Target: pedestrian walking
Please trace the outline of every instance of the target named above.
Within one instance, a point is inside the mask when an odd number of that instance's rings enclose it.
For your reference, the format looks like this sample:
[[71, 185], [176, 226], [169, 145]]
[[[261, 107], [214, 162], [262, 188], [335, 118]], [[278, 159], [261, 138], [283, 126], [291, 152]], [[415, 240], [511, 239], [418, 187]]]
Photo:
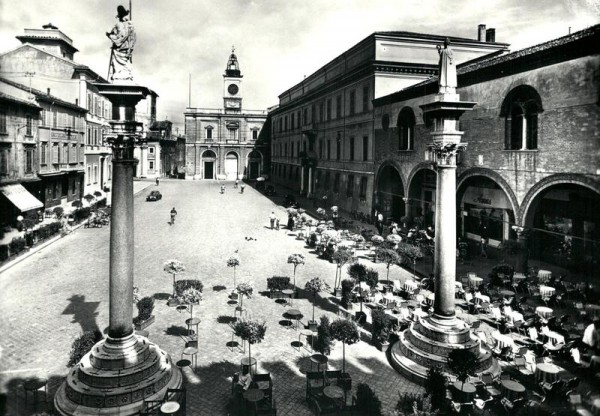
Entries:
[[244, 194], [242, 193], [244, 193], [245, 184], [243, 182], [240, 186], [240, 193]]
[[170, 225], [173, 225], [175, 221], [175, 218], [177, 214], [175, 207], [174, 206], [170, 212], [170, 216], [171, 220]]
[[383, 231], [383, 216], [381, 212], [378, 212], [377, 215], [376, 224], [376, 228], [377, 228], [380, 235], [382, 235]]
[[234, 189], [236, 189], [238, 188], [238, 179], [235, 180]]
[[487, 252], [487, 239], [483, 237], [481, 239], [481, 257], [487, 258], [488, 257]]
[[156, 181], [156, 186], [159, 186], [159, 179], [157, 176]]
[[225, 186], [223, 183], [220, 188], [220, 193], [223, 194], [225, 193]]
[[270, 221], [270, 225], [272, 231], [273, 230], [275, 225], [276, 217], [274, 213], [273, 211], [269, 217]]
[[279, 230], [280, 228], [280, 221], [278, 217], [276, 220], [276, 230]]

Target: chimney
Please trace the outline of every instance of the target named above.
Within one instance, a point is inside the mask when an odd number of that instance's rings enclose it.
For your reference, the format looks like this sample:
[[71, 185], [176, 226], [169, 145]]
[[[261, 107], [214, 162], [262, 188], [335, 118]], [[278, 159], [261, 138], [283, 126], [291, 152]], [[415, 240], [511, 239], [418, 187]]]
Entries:
[[79, 106], [77, 105], [79, 105], [78, 98], [76, 98], [75, 101], [75, 105]]
[[49, 88], [47, 88], [47, 95], [51, 95], [51, 89]]
[[495, 29], [493, 28], [491, 28], [486, 30], [486, 42], [495, 42]]
[[484, 24], [479, 24], [478, 27], [478, 41], [482, 41], [481, 42], [485, 41], [486, 33], [486, 25]]

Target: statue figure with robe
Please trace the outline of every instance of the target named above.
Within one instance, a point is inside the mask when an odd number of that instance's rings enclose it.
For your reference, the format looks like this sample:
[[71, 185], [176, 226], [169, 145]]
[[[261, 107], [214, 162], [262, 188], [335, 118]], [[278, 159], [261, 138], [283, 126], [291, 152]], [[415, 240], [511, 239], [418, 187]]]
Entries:
[[450, 42], [447, 37], [444, 42], [444, 46], [443, 50], [438, 44], [437, 48], [440, 56], [439, 65], [439, 93], [444, 94], [456, 94], [457, 79], [456, 68], [452, 51], [449, 47]]
[[109, 66], [108, 77], [108, 81], [125, 80], [133, 80], [132, 69], [132, 54], [136, 39], [134, 27], [128, 17], [129, 13], [123, 6], [119, 5], [117, 9], [117, 17], [118, 21], [110, 32], [106, 32], [106, 36], [112, 41], [111, 54]]

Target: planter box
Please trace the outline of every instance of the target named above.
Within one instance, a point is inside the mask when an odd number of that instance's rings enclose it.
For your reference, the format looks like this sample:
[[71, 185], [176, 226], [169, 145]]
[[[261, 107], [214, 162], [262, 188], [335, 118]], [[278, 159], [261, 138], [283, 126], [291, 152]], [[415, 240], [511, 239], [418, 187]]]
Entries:
[[147, 320], [143, 321], [138, 321], [134, 319], [134, 328], [139, 331], [143, 330], [147, 327], [151, 325], [155, 320], [155, 316], [151, 315]]
[[372, 340], [373, 344], [381, 351], [386, 353], [390, 345], [389, 341], [383, 342], [383, 343], [377, 340]]
[[364, 312], [363, 312], [357, 311], [359, 312], [355, 312], [355, 320], [358, 324], [362, 324], [366, 323], [367, 318], [367, 314]]
[[314, 332], [316, 332], [318, 328], [318, 324], [317, 321], [308, 320], [308, 329]]
[[276, 298], [280, 298], [284, 296], [280, 290], [271, 290], [270, 293], [270, 298], [272, 299]]
[[350, 391], [352, 388], [352, 379], [349, 373], [342, 373], [340, 378], [339, 379], [339, 386], [345, 391]]
[[342, 294], [341, 287], [333, 290], [335, 291], [333, 293], [335, 297], [341, 297]]
[[170, 298], [167, 303], [167, 306], [172, 307], [174, 307], [179, 305], [179, 300], [178, 302], [177, 298]]

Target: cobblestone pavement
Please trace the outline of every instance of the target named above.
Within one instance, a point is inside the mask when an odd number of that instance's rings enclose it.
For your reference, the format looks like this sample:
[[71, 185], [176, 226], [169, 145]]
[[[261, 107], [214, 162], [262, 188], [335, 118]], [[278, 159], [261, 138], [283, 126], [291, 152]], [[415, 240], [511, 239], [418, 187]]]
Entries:
[[[312, 414], [305, 401], [305, 372], [310, 369], [309, 350], [295, 348], [299, 333], [280, 324], [287, 308], [264, 295], [267, 278], [274, 275], [293, 275], [293, 266], [287, 263], [287, 255], [298, 252], [305, 254], [307, 261], [297, 269], [297, 286], [301, 287], [312, 277], [321, 276], [333, 284], [336, 266], [318, 258], [287, 230], [272, 231], [267, 227], [269, 214], [274, 211], [284, 223], [286, 211], [248, 186], [242, 195], [228, 183], [225, 194], [220, 194], [218, 182], [164, 181], [158, 187], [152, 186], [135, 196], [135, 284], [144, 296], [154, 296], [156, 321], [149, 327], [150, 339], [178, 360], [186, 344], [181, 336], [188, 315], [167, 306], [165, 298], [172, 290], [172, 277], [163, 272], [162, 265], [168, 259], [176, 258], [185, 263], [187, 270], [180, 278], [196, 278], [204, 283], [204, 299], [194, 310], [194, 316], [200, 317], [198, 366], [195, 371], [184, 369], [189, 415], [224, 415], [231, 388], [230, 376], [240, 369], [240, 360], [248, 353], [226, 345], [233, 339], [229, 323], [234, 310], [227, 304], [227, 295], [233, 284], [233, 271], [226, 266], [226, 259], [236, 251], [242, 263], [237, 269], [237, 281], [248, 280], [254, 285], [255, 295], [243, 302], [249, 316], [265, 321], [268, 327], [264, 342], [252, 346], [252, 357], [258, 359], [258, 372], [270, 372], [274, 380], [274, 395], [280, 415], [299, 415]], [[27, 415], [34, 411], [30, 394], [27, 406], [21, 384], [25, 378], [37, 375], [49, 378], [48, 403], [67, 371], [66, 365], [71, 343], [82, 331], [97, 328], [105, 330], [108, 324], [109, 227], [78, 230], [0, 274], [0, 380], [9, 415]], [[385, 355], [366, 341], [346, 347], [346, 371], [353, 376], [353, 390], [359, 382], [368, 382], [379, 396], [387, 412], [392, 411], [400, 392], [422, 392], [421, 388], [400, 376], [389, 364]], [[326, 294], [317, 299], [316, 318], [327, 313], [333, 320], [337, 310]], [[312, 302], [302, 297], [292, 302], [304, 315], [301, 321], [305, 324], [312, 311]], [[341, 369], [342, 347], [338, 342], [330, 355], [330, 369]], [[163, 194], [162, 201], [146, 202], [144, 197], [152, 189], [159, 189]], [[389, 278], [404, 280], [410, 273], [393, 266]], [[174, 205], [178, 212], [176, 223], [169, 226], [169, 211]], [[385, 277], [385, 265], [371, 264]]]

